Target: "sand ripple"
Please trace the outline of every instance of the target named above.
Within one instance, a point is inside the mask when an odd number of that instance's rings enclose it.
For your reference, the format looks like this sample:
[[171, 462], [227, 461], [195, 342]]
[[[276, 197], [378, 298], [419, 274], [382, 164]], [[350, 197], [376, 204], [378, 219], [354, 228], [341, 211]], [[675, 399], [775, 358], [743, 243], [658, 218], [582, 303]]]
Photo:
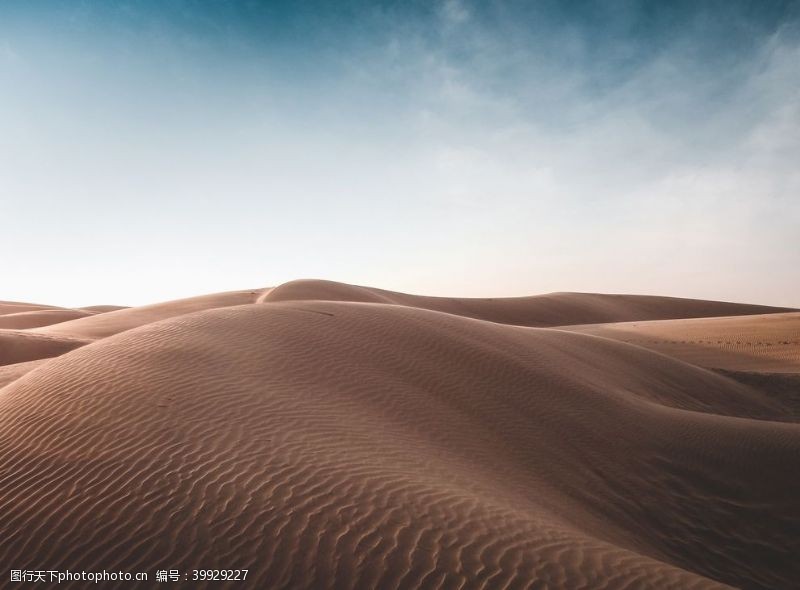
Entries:
[[[221, 306], [128, 329], [32, 367], [0, 390], [0, 563], [31, 569], [249, 568], [251, 588], [676, 588], [793, 588], [800, 577], [800, 481], [800, 425], [787, 421], [784, 402], [746, 378], [718, 374], [634, 345], [578, 333], [505, 325], [391, 303], [278, 300], [256, 294], [247, 305]], [[95, 317], [74, 320], [62, 334], [28, 332], [59, 347]], [[81, 337], [112, 325], [90, 323]]]

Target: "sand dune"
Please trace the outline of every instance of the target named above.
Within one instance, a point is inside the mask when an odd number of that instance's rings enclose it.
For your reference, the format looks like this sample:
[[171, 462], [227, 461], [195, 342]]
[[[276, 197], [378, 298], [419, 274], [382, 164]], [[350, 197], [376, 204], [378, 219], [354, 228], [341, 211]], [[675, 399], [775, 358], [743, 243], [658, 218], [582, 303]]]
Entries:
[[55, 309], [53, 310], [39, 310], [5, 314], [0, 316], [0, 329], [24, 329], [40, 327], [54, 324], [70, 320], [95, 315], [91, 312], [82, 310], [68, 309]]
[[[747, 311], [724, 304], [671, 299], [562, 294], [502, 301], [423, 298], [321, 282], [295, 282], [270, 290], [240, 292], [102, 314], [22, 333], [38, 338], [92, 338], [95, 342], [56, 358], [6, 367], [15, 377], [0, 392], [0, 561], [17, 567], [63, 569], [249, 568], [247, 588], [724, 588], [795, 588], [800, 575], [800, 480], [800, 431], [797, 396], [789, 376], [711, 371], [636, 345], [566, 330], [519, 327], [505, 324], [580, 323], [584, 318]], [[774, 324], [792, 321], [793, 314], [777, 314]], [[457, 316], [492, 316], [497, 323]], [[389, 301], [350, 302], [381, 296]]]
[[266, 302], [301, 300], [317, 300], [363, 302], [393, 304], [432, 310], [505, 324], [536, 327], [549, 327], [573, 324], [632, 321], [777, 313], [798, 310], [765, 306], [654, 296], [593, 294], [589, 293], [556, 293], [526, 297], [500, 298], [457, 298], [420, 296], [329, 281], [313, 280], [299, 280], [287, 283], [266, 292], [259, 301]]
[[72, 337], [66, 337], [35, 333], [31, 331], [2, 329], [0, 333], [0, 366], [40, 359], [54, 357], [84, 345], [90, 341]]
[[793, 421], [800, 422], [800, 373], [772, 373], [719, 370], [715, 372], [747, 386], [772, 399], [779, 400], [788, 410], [787, 418]]
[[[275, 303], [283, 301], [319, 300], [381, 303], [426, 309], [505, 324], [536, 327], [545, 327], [602, 322], [616, 322], [632, 319], [641, 321], [668, 318], [689, 318], [719, 315], [735, 315], [781, 313], [789, 309], [755, 305], [651, 296], [560, 293], [527, 297], [482, 299], [431, 297], [407, 294], [329, 281], [311, 280], [297, 280], [272, 288], [255, 289], [212, 294], [131, 308], [108, 305], [93, 306], [76, 310], [57, 308], [43, 310], [41, 305], [16, 303], [6, 305], [35, 307], [36, 311], [21, 312], [31, 314], [20, 320], [20, 311], [9, 316], [7, 328], [33, 328], [31, 332], [69, 340], [70, 345], [61, 348], [51, 345], [40, 353], [33, 353], [22, 360], [50, 357], [72, 349], [76, 342], [85, 343], [155, 322], [199, 311], [251, 303]], [[66, 313], [84, 313], [88, 315], [68, 320]], [[49, 323], [46, 314], [65, 319]], [[0, 338], [0, 363], [4, 357], [2, 341]], [[33, 324], [38, 321], [47, 323], [37, 328]], [[21, 362], [16, 355], [9, 362]]]
[[111, 311], [115, 311], [129, 308], [125, 306], [111, 305], [94, 305], [78, 308], [85, 311], [103, 313]]
[[49, 361], [49, 358], [44, 358], [35, 360], [3, 365], [0, 366], [0, 389], [12, 382], [32, 371], [34, 369]]
[[733, 370], [795, 373], [800, 371], [800, 313], [796, 313], [646, 322], [633, 322], [583, 326], [571, 326], [566, 329], [627, 342], [655, 350], [697, 365]]
[[29, 303], [4, 301], [0, 301], [0, 316], [17, 313], [31, 311], [53, 310], [60, 309], [65, 309], [54, 306], [44, 305]]
[[101, 314], [61, 323], [55, 326], [50, 326], [40, 329], [41, 333], [91, 339], [102, 338], [137, 327], [165, 319], [203, 310], [252, 303], [262, 294], [264, 290], [245, 290], [200, 296], [139, 307], [117, 309]]

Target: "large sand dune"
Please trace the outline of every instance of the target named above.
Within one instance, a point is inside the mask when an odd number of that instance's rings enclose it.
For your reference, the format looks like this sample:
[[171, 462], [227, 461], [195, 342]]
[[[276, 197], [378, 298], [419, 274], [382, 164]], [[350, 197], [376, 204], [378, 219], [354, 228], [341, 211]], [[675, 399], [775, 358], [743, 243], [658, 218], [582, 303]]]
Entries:
[[[0, 374], [0, 562], [8, 568], [151, 571], [166, 568], [249, 568], [247, 583], [193, 587], [300, 588], [796, 588], [800, 575], [800, 402], [795, 374], [712, 370], [646, 347], [595, 335], [596, 328], [554, 329], [523, 326], [597, 323], [736, 314], [771, 333], [797, 316], [776, 308], [664, 298], [571, 294], [511, 299], [477, 300], [420, 297], [327, 282], [301, 281], [268, 290], [244, 291], [105, 313], [31, 330], [0, 330], [0, 340], [50, 342], [54, 358], [10, 358]], [[53, 351], [58, 343], [79, 342], [76, 350]]]

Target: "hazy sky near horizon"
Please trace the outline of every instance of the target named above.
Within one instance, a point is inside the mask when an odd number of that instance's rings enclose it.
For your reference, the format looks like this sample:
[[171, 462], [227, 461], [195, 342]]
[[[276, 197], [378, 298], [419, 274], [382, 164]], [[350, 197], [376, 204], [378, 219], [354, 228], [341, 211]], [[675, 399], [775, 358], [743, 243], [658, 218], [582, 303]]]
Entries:
[[800, 306], [800, 2], [762, 1], [569, 1], [313, 2], [89, 0], [66, 2], [0, 0], [0, 298], [73, 306], [107, 303], [134, 305], [209, 292], [275, 285], [296, 278], [322, 278], [432, 295], [499, 296], [561, 291], [629, 292]]

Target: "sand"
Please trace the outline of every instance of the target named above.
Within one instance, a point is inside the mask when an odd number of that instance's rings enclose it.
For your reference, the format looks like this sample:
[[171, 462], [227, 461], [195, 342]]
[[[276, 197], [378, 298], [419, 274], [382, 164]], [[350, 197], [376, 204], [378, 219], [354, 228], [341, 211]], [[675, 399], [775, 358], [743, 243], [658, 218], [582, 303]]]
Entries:
[[263, 294], [259, 301], [268, 302], [295, 300], [317, 300], [363, 302], [391, 304], [420, 308], [500, 323], [533, 327], [552, 327], [565, 325], [616, 322], [746, 315], [796, 311], [787, 308], [665, 297], [579, 293], [555, 293], [525, 297], [494, 299], [428, 297], [320, 280], [299, 280], [284, 284]]
[[583, 326], [567, 326], [566, 329], [631, 343], [675, 357], [700, 366], [733, 370], [790, 373], [800, 372], [800, 312], [749, 316], [599, 324]]
[[54, 357], [89, 343], [90, 340], [70, 337], [53, 336], [45, 334], [39, 334], [31, 331], [21, 330], [0, 329], [0, 366], [40, 359]]
[[[800, 396], [797, 392], [797, 342], [758, 362], [715, 369], [680, 350], [621, 341], [619, 322], [690, 326], [695, 339], [716, 341], [724, 330], [764, 341], [791, 333], [798, 314], [784, 309], [679, 299], [566, 293], [522, 298], [480, 300], [420, 297], [322, 281], [298, 281], [270, 289], [256, 289], [102, 313], [29, 330], [0, 330], [0, 341], [53, 354], [9, 362], [0, 370], [0, 560], [7, 568], [154, 571], [158, 569], [249, 568], [244, 588], [795, 588], [800, 575]], [[616, 322], [605, 335], [597, 324], [602, 321]], [[713, 355], [731, 354], [720, 344]], [[153, 587], [124, 582], [117, 587]]]
[[38, 310], [4, 314], [0, 316], [0, 329], [25, 329], [46, 326], [66, 321], [94, 315], [92, 312], [83, 310], [55, 309], [53, 310]]
[[228, 292], [201, 296], [138, 307], [118, 309], [49, 326], [38, 331], [45, 334], [91, 339], [102, 338], [127, 330], [165, 319], [187, 314], [192, 312], [255, 302], [265, 289]]
[[39, 304], [5, 301], [0, 301], [0, 316], [17, 313], [32, 311], [54, 310], [65, 309], [55, 306], [43, 305]]

